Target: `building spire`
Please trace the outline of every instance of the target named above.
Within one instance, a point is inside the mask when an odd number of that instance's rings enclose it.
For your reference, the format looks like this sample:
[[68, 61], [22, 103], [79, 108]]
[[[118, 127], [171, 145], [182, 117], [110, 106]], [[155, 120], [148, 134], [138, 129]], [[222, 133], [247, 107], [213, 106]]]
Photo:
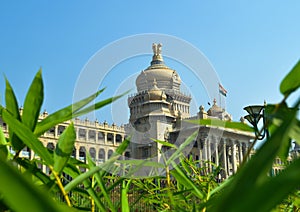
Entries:
[[161, 53], [162, 51], [162, 45], [161, 43], [157, 44], [158, 43], [153, 43], [152, 46], [153, 51], [153, 55], [151, 63], [151, 65], [158, 64], [164, 64], [163, 58]]

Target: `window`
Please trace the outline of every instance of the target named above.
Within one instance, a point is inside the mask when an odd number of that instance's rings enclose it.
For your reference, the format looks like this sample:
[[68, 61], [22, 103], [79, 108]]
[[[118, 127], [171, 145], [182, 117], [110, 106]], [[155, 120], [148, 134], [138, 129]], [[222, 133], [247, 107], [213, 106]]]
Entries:
[[104, 162], [105, 160], [105, 150], [104, 149], [100, 149], [99, 152], [98, 156], [99, 162]]
[[107, 136], [107, 141], [108, 141], [112, 142], [113, 140], [113, 134], [112, 133], [108, 133]]
[[113, 150], [109, 150], [108, 153], [108, 159], [112, 156], [113, 152]]
[[116, 137], [116, 142], [119, 142], [117, 143], [122, 142], [122, 136], [119, 134], [117, 134]]
[[84, 129], [79, 129], [78, 133], [79, 139], [80, 140], [85, 140], [86, 138], [86, 130]]

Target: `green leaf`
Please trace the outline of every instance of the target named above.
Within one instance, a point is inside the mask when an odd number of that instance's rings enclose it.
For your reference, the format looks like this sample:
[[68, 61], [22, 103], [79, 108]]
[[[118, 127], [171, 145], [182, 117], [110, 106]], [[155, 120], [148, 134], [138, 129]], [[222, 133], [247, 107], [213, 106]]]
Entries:
[[125, 92], [125, 93], [118, 96], [112, 97], [96, 103], [92, 105], [87, 107], [88, 108], [83, 108], [82, 110], [74, 112], [72, 118], [78, 117], [88, 113], [92, 111], [97, 110], [115, 101], [125, 95], [128, 92]]
[[130, 183], [131, 185], [131, 180], [128, 180], [127, 184], [125, 180], [122, 182], [121, 193], [121, 204], [122, 212], [130, 212], [130, 210], [128, 200], [127, 194], [129, 189]]
[[[269, 178], [267, 174], [271, 170], [273, 162], [277, 155], [283, 143], [289, 139], [289, 132], [294, 123], [297, 109], [299, 101], [297, 105], [291, 112], [286, 114], [281, 125], [276, 130], [271, 136], [251, 158], [239, 170], [234, 177], [231, 182], [221, 194], [213, 197], [215, 198], [210, 198], [209, 211], [259, 211], [259, 208], [263, 205], [256, 205], [251, 202], [251, 206], [244, 204], [249, 201], [249, 196], [253, 191], [256, 195], [256, 198], [263, 198], [266, 200], [265, 196], [261, 196], [259, 192], [254, 192], [254, 188], [268, 181]], [[273, 196], [271, 194], [266, 196]], [[273, 198], [266, 198], [271, 200]]]
[[[12, 87], [7, 79], [5, 79], [6, 83], [5, 95], [6, 109], [10, 114], [18, 120], [21, 120], [20, 116], [18, 103]], [[13, 148], [16, 151], [18, 151], [24, 148], [25, 145], [23, 143], [14, 133], [10, 126], [8, 126], [9, 132], [9, 138]]]
[[137, 160], [132, 159], [134, 160], [118, 160], [117, 162], [121, 164], [131, 165], [138, 166], [143, 165], [141, 166], [146, 166], [158, 168], [164, 168], [164, 165], [158, 162], [156, 162], [148, 160], [141, 160], [135, 159]]
[[[102, 194], [106, 203], [108, 204], [110, 211], [115, 212], [116, 210], [110, 197], [109, 196], [109, 195], [106, 188], [105, 183], [99, 172], [96, 172], [94, 175]], [[87, 162], [88, 160], [89, 169], [96, 167], [95, 163], [92, 160], [89, 154], [87, 154]], [[105, 209], [103, 204], [98, 205], [99, 208], [103, 208], [104, 211]]]
[[6, 160], [8, 157], [8, 147], [7, 142], [5, 136], [1, 127], [0, 128], [0, 159], [3, 158], [1, 159]]
[[178, 158], [186, 147], [192, 143], [198, 134], [198, 131], [196, 131], [190, 135], [179, 147], [168, 159], [166, 163], [166, 165], [168, 165], [177, 158]]
[[35, 135], [39, 136], [41, 135], [52, 127], [58, 124], [76, 117], [73, 113], [77, 112], [82, 108], [93, 100], [101, 93], [105, 90], [103, 89], [101, 90], [100, 90], [88, 97], [57, 111], [54, 113], [49, 115], [44, 119], [41, 121], [37, 123], [34, 133]]
[[169, 148], [177, 149], [177, 146], [168, 142], [163, 141], [159, 140], [151, 139], [154, 141], [163, 145], [164, 146], [171, 147]]
[[76, 137], [76, 133], [75, 130], [74, 125], [72, 122], [64, 131], [60, 136], [58, 140], [57, 145], [54, 152], [54, 164], [53, 168], [55, 172], [59, 175], [67, 163], [71, 155], [73, 150]]
[[198, 120], [186, 120], [186, 122], [199, 125], [203, 125], [219, 127], [227, 128], [232, 129], [244, 131], [249, 132], [254, 132], [254, 129], [248, 125], [240, 122], [236, 122], [226, 121], [215, 119], [200, 119]]
[[39, 179], [43, 184], [47, 185], [51, 184], [51, 178], [50, 180], [49, 176], [42, 172], [42, 170], [38, 168], [34, 160], [30, 160], [25, 158], [17, 158], [15, 161], [21, 166], [27, 170], [30, 170], [30, 173]]
[[293, 68], [286, 76], [282, 81], [280, 85], [280, 92], [285, 96], [287, 96], [296, 90], [300, 87], [300, 59], [295, 66]]
[[[48, 196], [48, 192], [44, 192], [38, 189], [29, 181], [19, 173], [11, 166], [4, 162], [0, 160], [0, 192], [6, 204], [14, 211], [50, 211], [64, 211], [52, 199], [52, 197]], [[66, 210], [71, 212], [71, 207], [70, 210]]]
[[41, 72], [41, 68], [37, 73], [28, 91], [25, 99], [23, 112], [22, 117], [22, 121], [27, 127], [33, 131], [34, 130], [39, 117], [41, 108], [43, 101], [44, 96], [43, 89], [43, 82]]
[[300, 144], [300, 122], [298, 119], [296, 122], [292, 127], [289, 136], [290, 134], [290, 138], [295, 140], [299, 146]]
[[44, 160], [48, 165], [52, 165], [53, 164], [53, 160], [52, 156], [39, 140], [36, 137], [29, 128], [12, 116], [7, 110], [3, 108], [1, 111], [1, 115], [5, 123], [7, 123], [12, 128], [14, 132], [24, 143]]
[[183, 185], [187, 189], [191, 189], [191, 192], [195, 194], [199, 199], [203, 199], [205, 196], [205, 194], [199, 189], [197, 187], [191, 179], [187, 176], [186, 175], [181, 169], [175, 162], [171, 162], [175, 169], [171, 171], [171, 174], [175, 177], [176, 181]]

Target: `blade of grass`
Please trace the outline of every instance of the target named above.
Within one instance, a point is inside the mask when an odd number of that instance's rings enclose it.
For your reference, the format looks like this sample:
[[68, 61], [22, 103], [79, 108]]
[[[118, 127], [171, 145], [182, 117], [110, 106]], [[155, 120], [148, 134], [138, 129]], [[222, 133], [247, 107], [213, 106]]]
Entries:
[[58, 142], [54, 152], [54, 164], [53, 169], [59, 176], [60, 174], [67, 163], [71, 155], [73, 150], [76, 137], [76, 133], [75, 130], [74, 125], [72, 122], [64, 131], [60, 136], [58, 140]]
[[[6, 108], [9, 113], [18, 120], [22, 120], [21, 119], [19, 111], [19, 108], [15, 94], [8, 80], [5, 77], [6, 85], [5, 92], [5, 96]], [[9, 132], [9, 138], [12, 145], [13, 149], [17, 152], [24, 148], [25, 145], [23, 143], [14, 133], [10, 126], [8, 126]]]
[[56, 113], [51, 114], [44, 119], [40, 122], [38, 122], [34, 132], [35, 135], [39, 136], [48, 130], [52, 127], [58, 124], [71, 119], [74, 118], [72, 115], [75, 111], [76, 112], [92, 101], [100, 94], [105, 90], [103, 89], [102, 89], [93, 94], [86, 98], [68, 106], [55, 112]]
[[41, 69], [40, 69], [37, 73], [29, 89], [25, 98], [23, 111], [22, 118], [21, 116], [22, 121], [29, 129], [33, 131], [37, 123], [40, 112], [44, 97], [43, 88], [43, 83]]

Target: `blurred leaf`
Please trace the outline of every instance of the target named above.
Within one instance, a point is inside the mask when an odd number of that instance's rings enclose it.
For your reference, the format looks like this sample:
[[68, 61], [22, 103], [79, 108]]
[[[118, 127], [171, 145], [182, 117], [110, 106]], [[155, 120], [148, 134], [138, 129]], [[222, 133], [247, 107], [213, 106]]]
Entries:
[[300, 59], [295, 66], [293, 68], [286, 76], [282, 81], [280, 85], [280, 92], [285, 96], [287, 96], [300, 87]]
[[146, 166], [158, 168], [164, 168], [164, 165], [158, 162], [156, 162], [148, 160], [143, 160], [145, 159], [141, 160], [137, 159], [136, 160], [132, 159], [134, 160], [118, 160], [117, 162], [121, 164], [125, 164], [130, 165], [140, 166], [142, 163], [142, 166]]
[[[101, 191], [101, 193], [103, 196], [106, 203], [108, 204], [110, 211], [114, 212], [116, 211], [115, 208], [107, 191], [104, 180], [103, 179], [99, 173], [100, 172], [96, 172], [94, 175], [95, 178]], [[95, 163], [92, 160], [89, 154], [87, 154], [87, 162], [88, 160], [89, 169], [96, 167]], [[101, 203], [99, 203], [96, 201], [97, 206], [103, 210], [105, 210], [105, 206]]]
[[8, 151], [8, 147], [6, 139], [2, 129], [2, 127], [0, 127], [0, 159], [3, 158], [1, 159], [6, 160], [8, 157], [9, 152]]
[[37, 123], [36, 130], [35, 128], [34, 134], [38, 136], [39, 136], [54, 126], [65, 121], [72, 119], [73, 112], [75, 112], [79, 110], [96, 98], [96, 97], [104, 91], [104, 89], [102, 89], [93, 94], [86, 98], [77, 102], [57, 111], [54, 113], [49, 115], [41, 121]]
[[51, 178], [50, 180], [49, 176], [42, 172], [42, 170], [37, 167], [35, 162], [26, 158], [17, 158], [15, 161], [21, 166], [27, 170], [30, 170], [31, 174], [38, 178], [42, 182], [46, 185], [49, 184], [47, 185], [51, 184]]
[[95, 110], [97, 110], [115, 101], [125, 95], [127, 92], [124, 93], [118, 96], [112, 97], [96, 103], [92, 105], [87, 107], [88, 108], [83, 108], [82, 110], [74, 112], [73, 114], [73, 118], [81, 116]]
[[1, 111], [1, 115], [5, 123], [7, 123], [13, 130], [16, 135], [31, 149], [43, 159], [48, 165], [52, 165], [53, 164], [53, 160], [52, 156], [39, 140], [36, 137], [29, 128], [15, 118], [7, 111], [3, 108]]
[[151, 139], [154, 141], [163, 145], [164, 146], [171, 147], [169, 148], [177, 149], [177, 146], [168, 142], [163, 141], [159, 140]]
[[42, 105], [44, 96], [43, 89], [43, 84], [41, 72], [41, 68], [37, 73], [27, 93], [24, 103], [24, 105], [22, 117], [22, 121], [27, 127], [33, 131], [35, 127], [38, 120], [40, 114], [40, 110]]
[[128, 146], [129, 144], [129, 140], [127, 139], [125, 139], [116, 150], [116, 152], [114, 152], [110, 159], [109, 159], [104, 163], [97, 166], [91, 168], [87, 171], [86, 172], [81, 174], [75, 178], [69, 183], [65, 186], [65, 191], [68, 192], [70, 191], [79, 184], [83, 182], [87, 179], [89, 178], [97, 172], [101, 171], [100, 174], [106, 171], [107, 172], [109, 172], [113, 167], [114, 169], [113, 163], [117, 161], [117, 159], [121, 156]]
[[17, 212], [30, 211], [72, 211], [71, 207], [62, 209], [58, 204], [54, 202], [50, 196], [48, 196], [48, 193], [37, 189], [31, 182], [26, 179], [19, 173], [15, 169], [15, 168], [0, 160], [0, 192], [5, 202], [12, 210]]
[[67, 163], [67, 162], [71, 155], [73, 150], [76, 137], [76, 133], [74, 128], [74, 124], [72, 122], [63, 132], [60, 136], [58, 140], [57, 145], [54, 152], [54, 163], [53, 170], [59, 175]]
[[298, 119], [296, 122], [292, 127], [289, 136], [290, 134], [290, 138], [295, 140], [299, 146], [300, 144], [300, 122]]
[[[253, 189], [262, 184], [267, 182], [269, 178], [267, 174], [272, 167], [273, 162], [284, 142], [285, 142], [289, 139], [288, 135], [289, 131], [295, 120], [296, 109], [291, 112], [286, 114], [282, 124], [276, 130], [273, 134], [257, 151], [248, 161], [244, 166], [242, 166], [233, 178], [230, 184], [224, 188], [220, 195], [216, 195], [210, 198], [208, 210], [213, 211], [259, 211], [259, 208], [264, 207], [264, 206], [256, 204], [247, 205], [246, 203], [249, 202], [249, 195], [253, 194]], [[257, 199], [262, 199], [266, 200], [264, 204], [269, 204], [269, 201], [272, 201], [272, 198], [264, 198], [267, 196], [272, 196], [272, 194], [268, 195], [260, 196], [260, 192], [254, 192]]]
[[127, 194], [128, 194], [129, 187], [131, 183], [131, 180], [128, 180], [126, 184], [126, 180], [123, 180], [121, 190], [121, 204], [122, 212], [130, 212], [130, 210], [128, 200]]
[[166, 165], [168, 165], [173, 161], [180, 156], [184, 149], [193, 142], [194, 142], [195, 139], [198, 134], [198, 131], [196, 131], [190, 135], [179, 147], [168, 159], [166, 163]]
[[205, 125], [219, 127], [234, 129], [249, 132], [253, 132], [254, 130], [253, 128], [248, 125], [241, 122], [236, 122], [226, 121], [215, 119], [200, 119], [196, 120], [186, 120], [186, 122], [199, 125]]
[[[265, 110], [265, 116], [267, 121], [268, 129], [269, 134], [271, 135], [278, 129], [286, 118], [286, 116], [289, 116], [289, 114], [294, 114], [294, 108], [289, 107], [286, 103], [287, 102], [283, 102], [279, 104], [270, 104], [266, 105]], [[279, 150], [278, 155], [279, 156], [281, 160], [285, 161], [287, 158], [291, 145], [291, 139], [287, 139], [282, 141], [282, 144]], [[288, 133], [290, 138], [294, 138], [297, 137], [297, 125], [299, 125], [299, 121], [295, 120], [295, 124], [292, 125]]]
[[[18, 103], [12, 87], [7, 79], [5, 79], [6, 83], [5, 95], [6, 109], [10, 114], [18, 120], [21, 120], [20, 116]], [[24, 148], [25, 145], [23, 143], [14, 133], [10, 126], [8, 126], [9, 134], [9, 138], [13, 148], [16, 151], [18, 151]]]
[[186, 175], [176, 163], [172, 162], [171, 162], [175, 169], [171, 171], [171, 174], [175, 177], [176, 181], [184, 186], [185, 186], [186, 189], [191, 189], [191, 192], [195, 194], [199, 199], [201, 199], [205, 198], [206, 195], [199, 189], [197, 187], [191, 179], [187, 176]]

